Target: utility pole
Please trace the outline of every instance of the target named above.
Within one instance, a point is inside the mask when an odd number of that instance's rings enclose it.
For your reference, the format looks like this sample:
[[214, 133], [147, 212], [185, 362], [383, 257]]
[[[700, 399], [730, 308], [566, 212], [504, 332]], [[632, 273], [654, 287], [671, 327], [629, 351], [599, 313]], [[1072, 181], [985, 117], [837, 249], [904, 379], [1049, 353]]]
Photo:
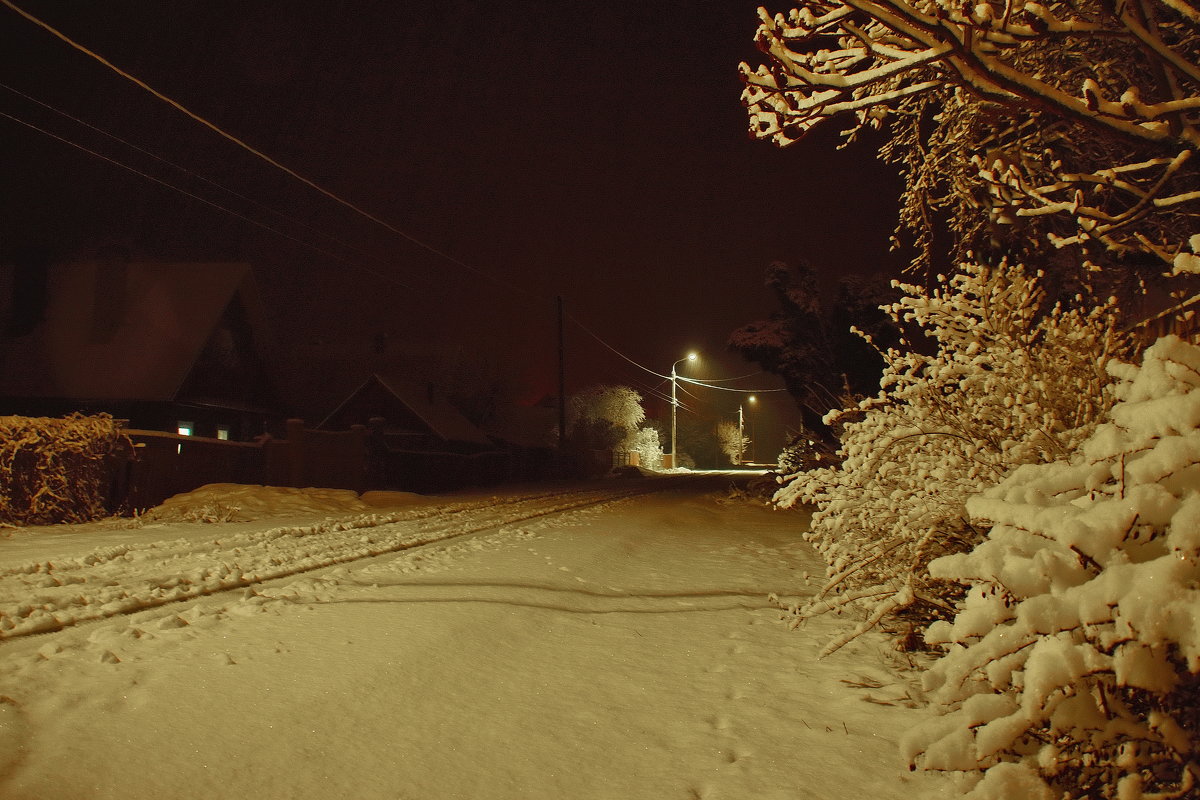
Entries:
[[558, 324], [558, 407], [559, 429], [558, 446], [560, 454], [565, 450], [566, 436], [566, 410], [565, 387], [565, 349], [563, 315], [563, 300], [561, 294], [557, 298]]
[[677, 366], [686, 361], [695, 361], [698, 357], [694, 352], [674, 362], [671, 368], [671, 414], [671, 468], [679, 467], [677, 453], [677, 437], [676, 420], [678, 404], [677, 397]]
[[678, 404], [677, 400], [676, 391], [677, 376], [676, 371], [676, 365], [673, 363], [671, 371], [671, 462], [671, 468], [678, 468], [677, 451], [677, 440], [676, 417]]
[[744, 462], [744, 446], [745, 441], [744, 434], [744, 422], [743, 405], [739, 403], [738, 433], [737, 448], [739, 465]]

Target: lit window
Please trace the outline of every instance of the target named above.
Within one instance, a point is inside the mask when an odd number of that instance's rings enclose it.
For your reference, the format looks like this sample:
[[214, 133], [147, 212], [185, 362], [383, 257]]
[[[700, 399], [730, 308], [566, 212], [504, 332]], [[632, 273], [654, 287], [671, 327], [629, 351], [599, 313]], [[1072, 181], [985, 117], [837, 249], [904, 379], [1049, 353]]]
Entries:
[[216, 438], [220, 440], [229, 440], [230, 436], [230, 428], [227, 426], [218, 426], [216, 432]]
[[193, 435], [194, 427], [194, 423], [189, 421], [177, 421], [177, 433], [180, 435], [189, 436]]

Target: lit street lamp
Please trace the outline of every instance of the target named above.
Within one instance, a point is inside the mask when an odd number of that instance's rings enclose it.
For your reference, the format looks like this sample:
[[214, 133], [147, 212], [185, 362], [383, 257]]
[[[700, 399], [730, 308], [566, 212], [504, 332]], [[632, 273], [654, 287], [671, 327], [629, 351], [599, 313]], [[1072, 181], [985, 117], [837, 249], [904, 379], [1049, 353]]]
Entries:
[[677, 396], [677, 374], [676, 370], [677, 366], [685, 361], [695, 361], [697, 358], [697, 354], [693, 352], [675, 362], [671, 368], [671, 393], [672, 407], [671, 430], [671, 467], [674, 468], [678, 467], [677, 456], [677, 440], [676, 413], [678, 405]]

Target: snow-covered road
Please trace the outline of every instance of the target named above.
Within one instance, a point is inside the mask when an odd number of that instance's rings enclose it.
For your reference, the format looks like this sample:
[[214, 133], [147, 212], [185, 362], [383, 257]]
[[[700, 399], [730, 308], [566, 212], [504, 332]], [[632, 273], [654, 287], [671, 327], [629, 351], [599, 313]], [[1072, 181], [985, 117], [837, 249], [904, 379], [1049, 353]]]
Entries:
[[[864, 638], [822, 662], [814, 658], [832, 622], [789, 632], [765, 597], [769, 591], [792, 597], [821, 566], [799, 535], [804, 517], [729, 498], [727, 477], [661, 480], [615, 482], [593, 489], [438, 499], [380, 513], [281, 525], [278, 520], [103, 531], [104, 548], [82, 555], [80, 537], [47, 530], [45, 551], [19, 564], [0, 557], [0, 601], [6, 639], [0, 642], [0, 796], [9, 800], [212, 798], [599, 799], [909, 798], [947, 790], [928, 776], [902, 774], [894, 740], [923, 713], [911, 707], [906, 683], [883, 666], [892, 655], [883, 639]], [[23, 556], [38, 550], [32, 532], [9, 541]]]
[[182, 538], [171, 541], [127, 541], [93, 550], [82, 556], [41, 559], [0, 568], [0, 639], [53, 630], [75, 623], [158, 606], [196, 596], [256, 585], [325, 567], [357, 561], [637, 495], [649, 490], [642, 485], [601, 490], [547, 492], [459, 501], [382, 514], [370, 514], [328, 519], [304, 525], [286, 525], [222, 535], [202, 540]]

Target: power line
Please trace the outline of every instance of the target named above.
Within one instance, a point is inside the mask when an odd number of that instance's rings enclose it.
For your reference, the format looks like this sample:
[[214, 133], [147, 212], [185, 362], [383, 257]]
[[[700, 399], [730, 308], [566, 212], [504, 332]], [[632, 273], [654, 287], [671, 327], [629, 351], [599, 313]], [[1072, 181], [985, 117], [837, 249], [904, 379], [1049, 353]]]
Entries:
[[666, 380], [670, 380], [671, 376], [661, 374], [654, 371], [635, 361], [609, 344], [568, 312], [565, 316], [584, 331], [594, 338], [602, 345], [626, 361], [638, 368], [656, 377]]
[[288, 214], [277, 210], [257, 200], [220, 183], [194, 170], [187, 168], [74, 115], [6, 84], [0, 82], [0, 87], [79, 125], [83, 126], [109, 139], [134, 150], [158, 162], [251, 204], [282, 220], [306, 229], [350, 251], [363, 258], [374, 260], [372, 256], [359, 248]]
[[174, 185], [138, 169], [65, 138], [29, 122], [4, 112], [0, 111], [0, 116], [19, 124], [139, 176], [245, 221], [323, 254], [356, 266], [379, 277], [409, 289], [415, 288], [391, 276], [385, 275], [350, 261], [337, 254], [272, 227], [259, 221]]
[[252, 146], [126, 71], [120, 68], [97, 53], [77, 42], [47, 23], [18, 7], [10, 0], [0, 0], [0, 4], [6, 6], [27, 20], [136, 85], [248, 152], [315, 190], [326, 197], [427, 251], [497, 284], [527, 295], [531, 293], [510, 281], [504, 281], [441, 250], [404, 231], [332, 192]]
[[[247, 202], [271, 214], [280, 219], [311, 231], [333, 243], [345, 248], [360, 257], [369, 260], [377, 259], [355, 246], [300, 220], [170, 160], [19, 90], [0, 82], [0, 87], [67, 119], [147, 156], [180, 172]], [[415, 288], [395, 278], [376, 272], [329, 251], [265, 225], [216, 203], [208, 203], [221, 210], [257, 225], [343, 262], [353, 264], [370, 273], [410, 289]], [[15, 117], [9, 117], [13, 120], [77, 148], [91, 155], [95, 155], [144, 177], [155, 180], [152, 176], [115, 160], [104, 156]], [[193, 198], [206, 202], [202, 198], [164, 181], [157, 182]]]
[[678, 376], [678, 380], [684, 382], [700, 386], [707, 388], [739, 393], [752, 394], [775, 392], [788, 391], [787, 387], [781, 388], [751, 389], [742, 389], [713, 385], [712, 382], [703, 381], [682, 376]]

